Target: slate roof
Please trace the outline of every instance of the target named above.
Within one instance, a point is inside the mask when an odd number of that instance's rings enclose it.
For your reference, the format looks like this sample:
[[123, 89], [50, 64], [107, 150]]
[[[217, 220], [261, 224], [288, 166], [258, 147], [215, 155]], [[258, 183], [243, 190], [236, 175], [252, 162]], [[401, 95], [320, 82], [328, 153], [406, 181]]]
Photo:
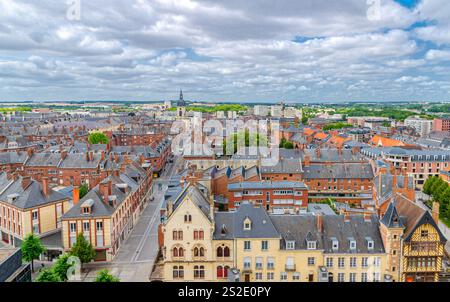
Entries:
[[27, 152], [1, 152], [0, 155], [0, 164], [18, 164], [22, 163], [22, 164], [26, 161], [27, 157], [28, 157]]
[[57, 167], [59, 163], [61, 160], [61, 156], [60, 154], [52, 153], [33, 153], [33, 155], [29, 158], [25, 164], [25, 166], [34, 167]]
[[[119, 176], [111, 175], [103, 180], [101, 183], [112, 182], [112, 192], [111, 196], [115, 196], [116, 200], [116, 207], [111, 206], [103, 201], [103, 197], [100, 192], [99, 187], [101, 185], [98, 185], [91, 190], [75, 205], [66, 213], [63, 215], [63, 219], [80, 218], [84, 217], [88, 218], [99, 217], [111, 216], [124, 200], [138, 188], [139, 183], [132, 178], [126, 174], [120, 173]], [[83, 214], [81, 210], [81, 206], [88, 200], [92, 200], [91, 214]], [[127, 193], [118, 188], [117, 184], [123, 184], [124, 183], [128, 184], [129, 190]]]
[[301, 182], [291, 181], [251, 181], [247, 182], [243, 182], [235, 183], [228, 184], [228, 190], [235, 191], [233, 190], [252, 189], [307, 189], [305, 184]]
[[[215, 213], [215, 228], [213, 238], [219, 240], [239, 238], [280, 238], [279, 234], [275, 228], [267, 212], [261, 207], [255, 207], [251, 204], [243, 203], [235, 212], [219, 212]], [[244, 230], [244, 221], [247, 217], [251, 220], [251, 230]]]
[[61, 162], [59, 165], [59, 168], [84, 168], [93, 169], [98, 167], [101, 161], [101, 154], [97, 153], [92, 153], [93, 160], [91, 161], [86, 159], [86, 153], [68, 153], [66, 157]]
[[[45, 196], [42, 190], [41, 184], [35, 180], [31, 180], [29, 185], [24, 189], [22, 185], [22, 177], [20, 177], [15, 181], [7, 179], [6, 173], [0, 173], [0, 200], [13, 206], [22, 209], [27, 209], [41, 206], [47, 204], [62, 200], [67, 200], [68, 198], [64, 195], [58, 192], [51, 189], [49, 196]], [[17, 196], [12, 201], [10, 197], [13, 195]]]
[[339, 153], [337, 149], [320, 149], [320, 157], [318, 157], [316, 149], [305, 149], [303, 154], [310, 156], [310, 161], [313, 162], [360, 162], [364, 161], [364, 157], [358, 153], [354, 154], [351, 150], [347, 149], [343, 149]]
[[205, 195], [201, 192], [199, 188], [188, 183], [181, 193], [174, 199], [173, 204], [173, 211], [177, 210], [176, 209], [185, 199], [187, 197], [195, 204], [196, 204], [199, 209], [211, 220], [213, 219], [210, 212], [210, 202]]
[[[369, 254], [374, 253], [384, 253], [384, 248], [378, 226], [378, 218], [374, 214], [369, 221], [365, 221], [363, 215], [353, 215], [349, 217], [349, 221], [346, 222], [343, 215], [322, 215], [323, 229], [321, 233], [317, 227], [317, 217], [313, 215], [291, 215], [287, 216], [279, 215], [269, 215], [277, 230], [284, 239], [287, 233], [295, 239], [295, 249], [307, 249], [307, 239], [316, 241], [316, 249], [322, 250], [326, 253], [365, 253]], [[332, 239], [338, 240], [338, 250], [332, 250]], [[356, 240], [356, 250], [350, 250], [350, 239]], [[374, 250], [368, 250], [368, 239], [374, 242]], [[286, 239], [281, 241], [281, 249], [286, 249]]]
[[373, 171], [371, 165], [367, 163], [334, 163], [329, 165], [319, 164], [313, 164], [304, 167], [304, 171], [303, 175], [304, 179], [327, 179], [331, 178], [344, 179], [373, 179], [374, 177]]
[[294, 174], [303, 172], [301, 160], [300, 158], [296, 159], [284, 158], [280, 158], [277, 164], [273, 166], [262, 166], [261, 169], [261, 173], [290, 173]]

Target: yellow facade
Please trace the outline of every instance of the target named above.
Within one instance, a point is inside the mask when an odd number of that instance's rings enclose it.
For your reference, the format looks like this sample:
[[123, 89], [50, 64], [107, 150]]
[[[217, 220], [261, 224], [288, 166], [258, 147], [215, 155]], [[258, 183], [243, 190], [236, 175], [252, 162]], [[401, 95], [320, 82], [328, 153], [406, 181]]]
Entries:
[[[170, 204], [168, 216], [162, 227], [164, 242], [162, 249], [163, 253], [163, 281], [229, 281], [220, 269], [225, 267], [239, 270], [240, 281], [255, 282], [264, 282], [268, 281], [279, 282], [318, 282], [321, 268], [326, 267], [328, 274], [326, 280], [336, 282], [384, 281], [384, 276], [390, 274], [387, 263], [387, 254], [383, 253], [360, 254], [356, 253], [340, 254], [329, 254], [320, 249], [286, 250], [280, 248], [281, 238], [238, 238], [223, 240], [213, 238], [214, 230], [214, 223], [187, 195], [172, 213]], [[204, 255], [196, 258], [194, 250], [196, 247], [204, 247]], [[197, 229], [204, 231], [203, 239], [196, 239], [194, 233]], [[228, 247], [228, 256], [218, 252], [218, 248]], [[195, 273], [201, 267], [202, 274]], [[183, 251], [181, 257], [179, 251], [180, 247]], [[328, 258], [332, 258], [331, 262]]]
[[444, 247], [440, 239], [439, 233], [434, 226], [428, 223], [425, 223], [416, 228], [413, 233], [410, 241], [404, 242], [403, 249], [402, 271], [401, 280], [404, 281], [439, 281], [439, 274], [442, 270], [442, 260], [444, 256]]
[[69, 199], [47, 204], [43, 206], [26, 209], [17, 208], [5, 202], [0, 202], [1, 219], [5, 221], [0, 226], [2, 233], [10, 235], [17, 239], [22, 240], [27, 235], [32, 233], [41, 236], [58, 230], [62, 227], [60, 223], [62, 215], [70, 209], [71, 205]]

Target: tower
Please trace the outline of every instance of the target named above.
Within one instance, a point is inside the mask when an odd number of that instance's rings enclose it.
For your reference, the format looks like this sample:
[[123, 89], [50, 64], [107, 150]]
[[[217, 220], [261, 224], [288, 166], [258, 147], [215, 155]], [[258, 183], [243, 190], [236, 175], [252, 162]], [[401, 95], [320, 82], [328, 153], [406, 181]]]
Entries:
[[179, 99], [177, 102], [177, 117], [182, 118], [180, 117], [184, 117], [186, 114], [186, 101], [185, 103], [184, 98], [182, 90], [180, 90], [180, 94]]
[[401, 281], [400, 274], [402, 265], [401, 261], [402, 249], [402, 237], [404, 232], [405, 226], [401, 220], [400, 216], [397, 211], [394, 200], [389, 205], [383, 217], [380, 221], [380, 231], [383, 242], [385, 249], [386, 254], [388, 255], [387, 260], [387, 266], [392, 276], [393, 281]]

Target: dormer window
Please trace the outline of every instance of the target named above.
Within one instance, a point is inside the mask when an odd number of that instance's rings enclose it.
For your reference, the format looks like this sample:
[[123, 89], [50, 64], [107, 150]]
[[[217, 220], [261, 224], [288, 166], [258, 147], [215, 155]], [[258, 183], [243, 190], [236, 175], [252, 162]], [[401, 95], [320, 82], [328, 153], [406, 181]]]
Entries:
[[350, 250], [356, 250], [356, 241], [352, 238], [349, 239]]
[[289, 250], [294, 250], [295, 248], [295, 241], [291, 240], [289, 241], [287, 241], [286, 244], [286, 249]]
[[251, 230], [252, 223], [251, 220], [247, 217], [244, 221], [244, 227], [243, 225], [244, 230], [248, 231]]
[[310, 250], [315, 250], [316, 248], [316, 241], [307, 241], [307, 249]]
[[82, 203], [80, 207], [81, 207], [81, 213], [84, 214], [91, 214], [92, 210], [92, 208], [94, 201], [92, 199], [88, 199]]
[[336, 251], [337, 250], [339, 249], [339, 243], [337, 239], [335, 238], [333, 238], [332, 241], [332, 250]]
[[374, 248], [374, 242], [372, 238], [370, 237], [366, 237], [367, 247], [368, 250], [373, 250]]

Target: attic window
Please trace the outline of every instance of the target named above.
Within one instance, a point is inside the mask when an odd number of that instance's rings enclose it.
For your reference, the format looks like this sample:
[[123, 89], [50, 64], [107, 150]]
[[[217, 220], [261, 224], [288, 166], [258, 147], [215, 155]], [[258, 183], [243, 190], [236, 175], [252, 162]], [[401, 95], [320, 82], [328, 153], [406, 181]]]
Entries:
[[252, 223], [250, 219], [248, 218], [247, 217], [244, 221], [244, 227], [243, 225], [244, 230], [248, 231], [251, 230]]
[[356, 250], [356, 241], [354, 239], [350, 239], [350, 250]]
[[332, 248], [334, 251], [338, 250], [339, 246], [339, 243], [337, 239], [335, 238], [333, 238], [332, 241]]
[[81, 208], [82, 210], [82, 214], [90, 214], [90, 207], [83, 207]]
[[315, 250], [316, 248], [316, 241], [307, 241], [307, 249], [310, 250]]
[[225, 225], [223, 225], [221, 229], [221, 235], [224, 236], [227, 234], [227, 229]]
[[295, 241], [291, 240], [289, 241], [287, 241], [286, 244], [286, 249], [289, 250], [294, 250], [295, 248]]
[[374, 241], [372, 240], [368, 240], [367, 243], [367, 247], [369, 250], [373, 250], [374, 248]]

